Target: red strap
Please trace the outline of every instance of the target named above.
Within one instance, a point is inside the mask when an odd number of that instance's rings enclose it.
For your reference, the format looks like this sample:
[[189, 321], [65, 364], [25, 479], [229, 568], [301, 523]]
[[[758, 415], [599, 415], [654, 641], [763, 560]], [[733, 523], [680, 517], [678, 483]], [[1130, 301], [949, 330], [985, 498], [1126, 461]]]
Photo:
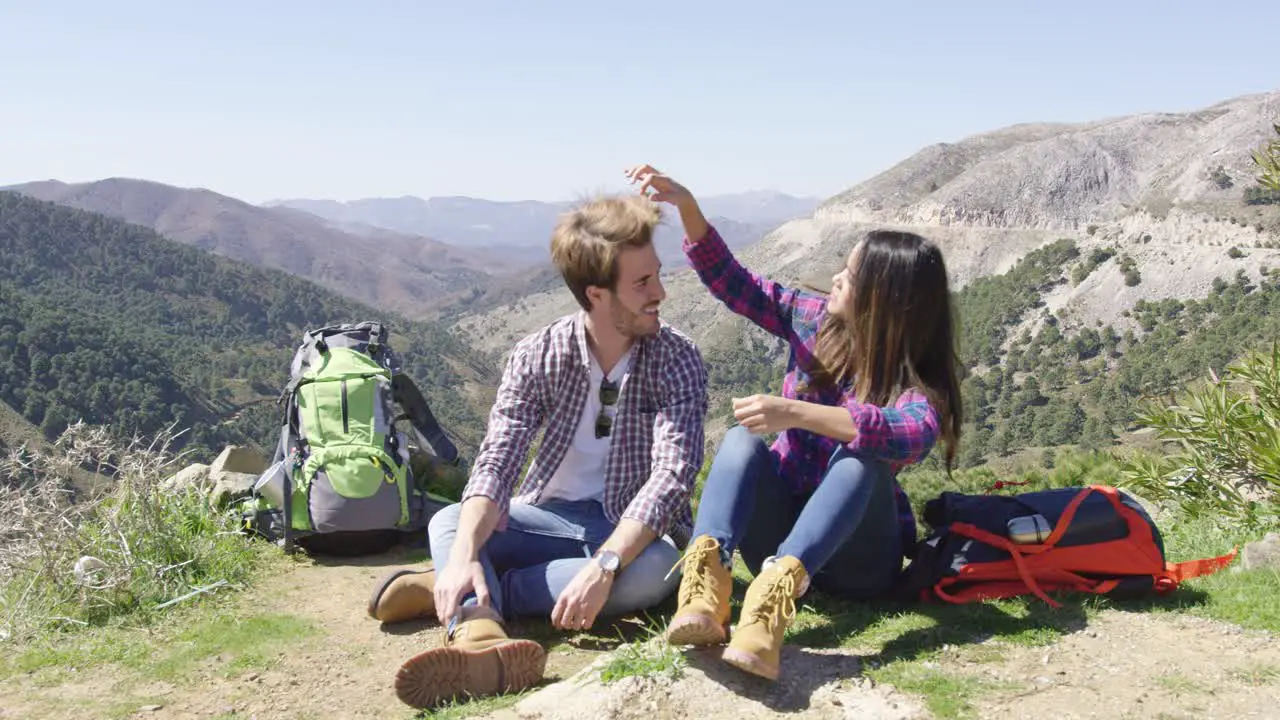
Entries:
[[1160, 577], [1165, 583], [1157, 582], [1157, 589], [1164, 593], [1176, 588], [1182, 581], [1212, 574], [1224, 568], [1232, 562], [1237, 554], [1239, 548], [1233, 548], [1231, 552], [1223, 556], [1186, 561], [1179, 563], [1167, 563], [1164, 572]]
[[1060, 603], [1053, 600], [1042, 590], [1034, 577], [1027, 568], [1020, 548], [1005, 538], [986, 531], [967, 523], [952, 523], [950, 530], [959, 535], [971, 538], [995, 547], [1001, 548], [1009, 553], [1021, 578], [1032, 593], [1054, 607], [1061, 607]]
[[1030, 481], [1008, 481], [998, 480], [987, 489], [983, 494], [991, 494], [992, 492], [1001, 490], [1008, 487], [1028, 485]]
[[[953, 593], [945, 588], [965, 581], [962, 577], [950, 577], [937, 584], [933, 589], [933, 596], [954, 604], [961, 604], [977, 600], [1018, 597], [1027, 593], [1028, 587], [1024, 582], [1012, 581], [996, 581], [982, 582], [965, 587]], [[1075, 583], [1053, 582], [1049, 583], [1049, 589], [1057, 591], [1093, 592], [1104, 594], [1111, 591], [1119, 583], [1113, 579], [1093, 585]], [[925, 593], [923, 599], [929, 599], [929, 594]]]

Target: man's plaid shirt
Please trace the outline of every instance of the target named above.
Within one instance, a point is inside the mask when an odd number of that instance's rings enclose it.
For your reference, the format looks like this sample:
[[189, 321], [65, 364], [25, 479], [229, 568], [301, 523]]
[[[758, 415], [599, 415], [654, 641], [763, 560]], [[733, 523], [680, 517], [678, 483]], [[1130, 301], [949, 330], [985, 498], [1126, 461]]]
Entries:
[[[707, 372], [700, 353], [693, 340], [664, 323], [657, 334], [636, 339], [632, 365], [622, 381], [604, 480], [603, 509], [614, 524], [626, 517], [641, 522], [661, 535], [668, 534], [682, 548], [692, 532], [691, 495], [704, 455], [704, 421], [707, 408]], [[589, 361], [585, 330], [585, 312], [565, 316], [519, 342], [510, 354], [482, 443], [461, 500], [478, 495], [493, 499], [504, 513], [498, 527], [503, 529], [510, 501], [535, 504], [569, 448], [590, 390]], [[546, 429], [524, 481], [516, 488], [519, 473], [535, 436], [545, 422]]]

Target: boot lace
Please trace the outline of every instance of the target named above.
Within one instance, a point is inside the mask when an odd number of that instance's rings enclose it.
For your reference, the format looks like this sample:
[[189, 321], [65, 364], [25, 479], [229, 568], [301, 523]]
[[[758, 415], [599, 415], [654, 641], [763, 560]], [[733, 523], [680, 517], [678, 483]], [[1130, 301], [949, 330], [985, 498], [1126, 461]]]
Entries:
[[692, 598], [714, 595], [713, 588], [707, 587], [715, 582], [708, 570], [710, 563], [720, 562], [720, 543], [713, 538], [703, 537], [687, 549], [683, 557], [678, 560], [668, 573], [668, 577], [678, 567], [682, 567], [683, 580], [680, 585], [679, 604], [686, 605]]
[[788, 623], [794, 619], [796, 614], [795, 598], [796, 580], [790, 573], [784, 573], [773, 581], [754, 606], [749, 609], [749, 618], [747, 623], [763, 623], [772, 630], [784, 621]]

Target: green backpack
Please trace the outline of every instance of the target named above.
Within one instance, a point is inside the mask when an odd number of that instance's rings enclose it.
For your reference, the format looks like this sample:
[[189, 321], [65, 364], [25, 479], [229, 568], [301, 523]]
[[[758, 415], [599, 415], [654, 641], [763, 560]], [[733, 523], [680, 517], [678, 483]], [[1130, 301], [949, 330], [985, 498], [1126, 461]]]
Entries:
[[280, 440], [271, 466], [256, 480], [245, 518], [248, 528], [291, 549], [295, 542], [309, 551], [349, 555], [380, 551], [401, 540], [403, 533], [423, 530], [436, 504], [428, 500], [424, 486], [414, 480], [410, 451], [427, 451], [450, 466], [458, 463], [458, 451], [441, 428], [415, 384], [402, 371], [388, 341], [388, 328], [378, 321], [328, 326], [306, 332], [291, 364], [291, 376], [278, 401], [284, 410]]

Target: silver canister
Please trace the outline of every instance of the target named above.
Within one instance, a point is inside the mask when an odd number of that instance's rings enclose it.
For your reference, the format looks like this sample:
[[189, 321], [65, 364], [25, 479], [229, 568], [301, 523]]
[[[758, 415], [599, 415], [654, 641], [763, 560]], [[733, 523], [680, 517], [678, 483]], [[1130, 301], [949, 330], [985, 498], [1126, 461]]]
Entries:
[[1038, 514], [1013, 518], [1007, 522], [1007, 535], [1013, 543], [1022, 544], [1038, 544], [1044, 542], [1053, 531], [1045, 516]]

